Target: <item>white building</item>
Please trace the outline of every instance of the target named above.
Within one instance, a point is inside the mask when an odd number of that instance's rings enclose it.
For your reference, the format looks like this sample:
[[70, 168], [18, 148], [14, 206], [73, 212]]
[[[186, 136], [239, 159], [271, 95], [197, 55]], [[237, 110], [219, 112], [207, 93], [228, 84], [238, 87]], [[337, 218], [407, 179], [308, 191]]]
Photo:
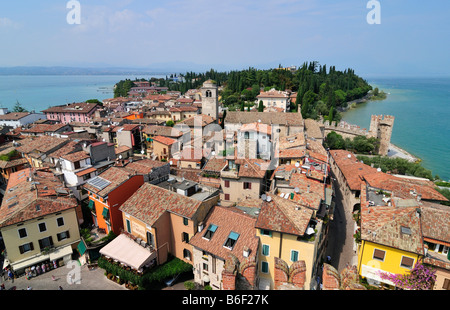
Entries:
[[274, 89], [270, 89], [272, 90], [265, 92], [261, 92], [257, 97], [257, 101], [256, 103], [258, 107], [260, 101], [262, 101], [266, 109], [281, 112], [285, 112], [290, 111], [290, 94], [285, 91], [279, 91]]
[[75, 196], [80, 201], [88, 197], [88, 193], [83, 193], [82, 186], [86, 181], [93, 177], [97, 175], [97, 170], [91, 163], [91, 159], [89, 153], [82, 151], [69, 154], [60, 157], [61, 165], [61, 169], [64, 175], [64, 180], [68, 188], [71, 189]]
[[0, 126], [9, 126], [15, 128], [27, 125], [28, 124], [33, 123], [39, 120], [43, 119], [47, 119], [46, 115], [41, 113], [21, 112], [8, 112], [8, 108], [0, 108]]

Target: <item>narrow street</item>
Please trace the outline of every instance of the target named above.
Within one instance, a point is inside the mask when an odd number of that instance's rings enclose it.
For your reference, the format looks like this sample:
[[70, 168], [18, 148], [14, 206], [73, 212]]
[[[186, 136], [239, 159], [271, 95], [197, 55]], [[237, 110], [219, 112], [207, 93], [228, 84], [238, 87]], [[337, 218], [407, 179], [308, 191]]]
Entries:
[[334, 220], [330, 222], [327, 251], [326, 249], [326, 255], [331, 257], [331, 265], [336, 268], [340, 272], [348, 264], [353, 265], [357, 265], [357, 259], [354, 247], [354, 240], [353, 236], [354, 228], [354, 222], [352, 216], [352, 210], [345, 210], [342, 195], [337, 181], [334, 181], [335, 202]]

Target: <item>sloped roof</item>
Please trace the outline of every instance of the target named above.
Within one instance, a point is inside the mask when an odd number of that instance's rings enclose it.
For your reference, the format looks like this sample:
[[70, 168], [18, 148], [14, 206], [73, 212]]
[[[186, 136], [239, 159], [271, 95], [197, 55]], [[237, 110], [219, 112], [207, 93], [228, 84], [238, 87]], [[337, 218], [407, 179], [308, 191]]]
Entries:
[[78, 204], [76, 199], [67, 196], [68, 191], [64, 186], [59, 179], [54, 176], [53, 173], [41, 171], [33, 171], [30, 167], [11, 174], [0, 209], [0, 228], [57, 212], [77, 207]]
[[[403, 207], [381, 206], [365, 206], [361, 205], [361, 239], [388, 246], [389, 247], [423, 255], [424, 254], [422, 234], [420, 217], [416, 215], [416, 207]], [[402, 233], [402, 227], [409, 229], [411, 233], [407, 234]]]
[[[114, 166], [109, 168], [105, 171], [96, 177], [107, 181], [109, 184], [101, 189], [98, 188], [89, 183], [89, 181], [83, 185], [85, 189], [100, 196], [104, 197], [119, 186], [126, 181], [135, 174], [134, 171], [129, 171], [131, 170], [121, 167]], [[93, 179], [89, 180], [92, 181]]]
[[231, 123], [235, 124], [237, 123], [246, 124], [261, 121], [261, 123], [273, 125], [273, 124], [293, 126], [303, 126], [303, 119], [301, 113], [270, 112], [254, 112], [250, 113], [242, 111], [228, 111], [225, 118], [225, 123]]
[[255, 227], [294, 235], [303, 236], [305, 233], [311, 218], [313, 214], [313, 210], [301, 206], [297, 203], [271, 194], [266, 194], [271, 197], [271, 202], [265, 201], [262, 203], [261, 210]]
[[[258, 244], [259, 240], [255, 234], [255, 225], [256, 219], [233, 208], [227, 208], [220, 206], [215, 206], [210, 212], [205, 223], [204, 228], [201, 232], [197, 232], [191, 239], [189, 243], [194, 246], [213, 254], [216, 256], [226, 260], [230, 253], [237, 257], [241, 262], [245, 260], [243, 253], [244, 247], [248, 248], [250, 251], [249, 257], [257, 255]], [[226, 241], [231, 232], [239, 234], [239, 236], [232, 250], [224, 247]], [[210, 240], [202, 238], [210, 224], [216, 225], [217, 229]]]
[[202, 203], [201, 201], [182, 195], [148, 183], [144, 183], [119, 209], [123, 212], [129, 214], [147, 224], [152, 225], [156, 222], [163, 213], [167, 211], [172, 212], [184, 217], [191, 218], [196, 212]]

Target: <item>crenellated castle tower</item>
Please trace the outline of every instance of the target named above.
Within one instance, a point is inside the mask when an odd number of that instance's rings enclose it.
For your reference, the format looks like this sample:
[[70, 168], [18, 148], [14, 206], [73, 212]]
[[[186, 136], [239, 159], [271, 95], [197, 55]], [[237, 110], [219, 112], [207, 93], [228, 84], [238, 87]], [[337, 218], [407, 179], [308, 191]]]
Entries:
[[389, 150], [391, 137], [395, 118], [394, 116], [386, 115], [383, 118], [383, 115], [372, 115], [371, 118], [370, 127], [368, 137], [374, 137], [379, 139], [380, 143], [378, 151], [378, 154], [385, 156], [387, 155]]

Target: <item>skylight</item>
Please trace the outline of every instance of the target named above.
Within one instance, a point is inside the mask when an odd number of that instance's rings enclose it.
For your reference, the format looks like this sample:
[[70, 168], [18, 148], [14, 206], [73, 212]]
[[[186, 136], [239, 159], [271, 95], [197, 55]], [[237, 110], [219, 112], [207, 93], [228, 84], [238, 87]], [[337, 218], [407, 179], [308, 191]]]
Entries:
[[214, 234], [218, 227], [219, 226], [213, 225], [215, 224], [210, 224], [208, 228], [203, 237], [204, 238], [210, 240]]
[[230, 233], [226, 241], [223, 246], [231, 250], [233, 249], [240, 235], [238, 233], [234, 232], [230, 232]]

